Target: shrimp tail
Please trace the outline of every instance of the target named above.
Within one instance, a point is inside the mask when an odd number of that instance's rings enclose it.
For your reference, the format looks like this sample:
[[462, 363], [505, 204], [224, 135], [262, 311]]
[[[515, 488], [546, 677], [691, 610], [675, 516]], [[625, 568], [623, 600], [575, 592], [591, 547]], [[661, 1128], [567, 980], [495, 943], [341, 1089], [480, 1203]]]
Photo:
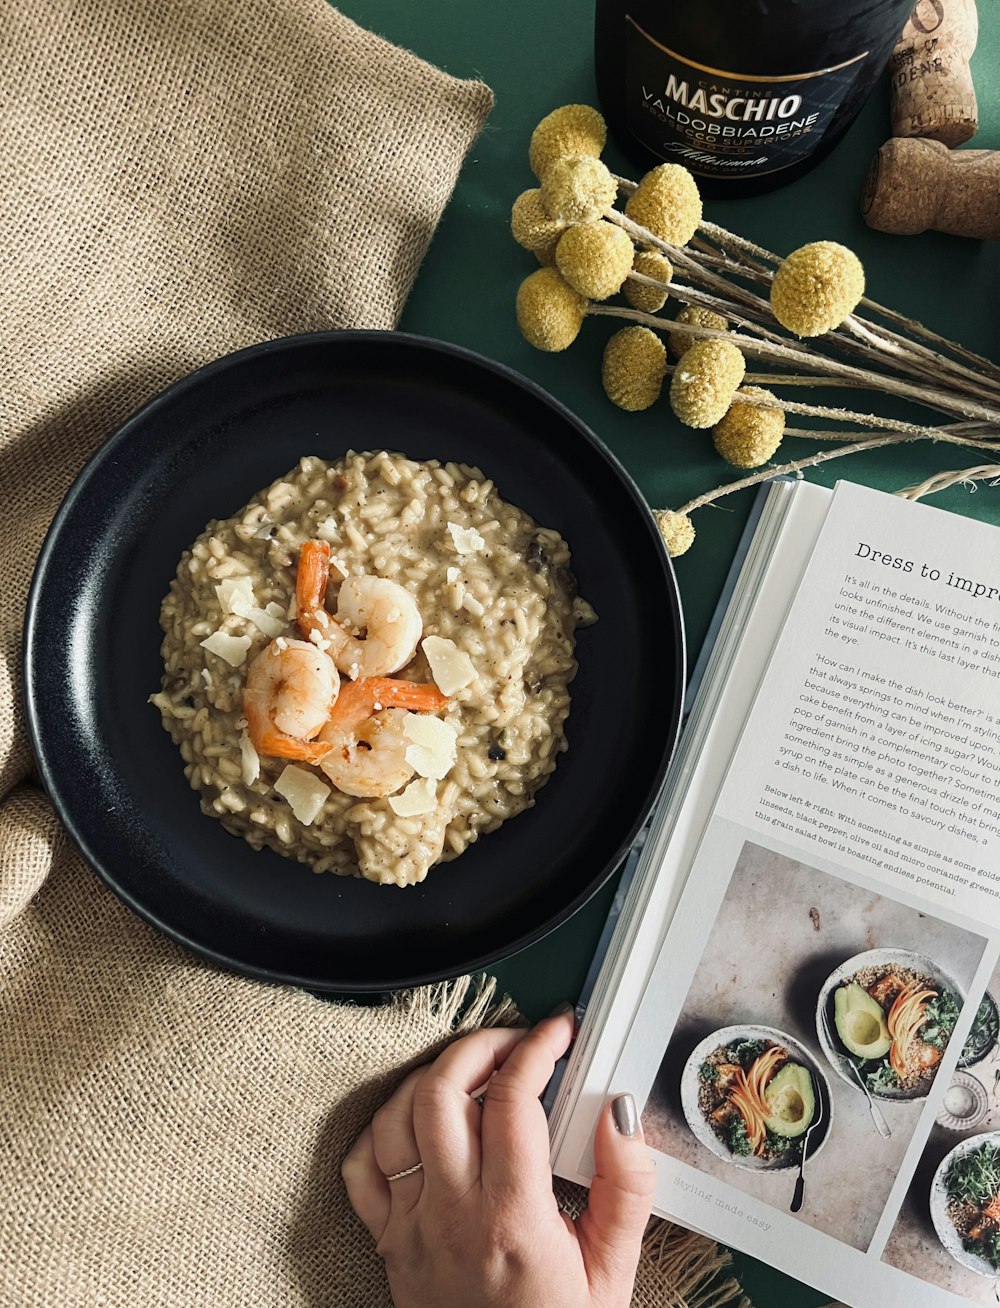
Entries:
[[296, 600], [299, 614], [313, 612], [324, 607], [325, 595], [329, 577], [330, 557], [330, 547], [328, 542], [313, 538], [305, 540], [301, 546], [296, 577]]
[[258, 753], [273, 757], [291, 759], [317, 765], [333, 747], [326, 742], [301, 740], [273, 729], [266, 731], [253, 742]]
[[372, 702], [386, 707], [403, 708], [416, 711], [437, 712], [448, 704], [448, 698], [432, 683], [417, 683], [404, 680], [385, 677], [371, 677], [362, 680], [359, 684]]
[[328, 753], [331, 746], [321, 741], [301, 739], [283, 732], [273, 724], [266, 712], [261, 711], [257, 698], [249, 692], [244, 692], [243, 704], [249, 737], [258, 753], [267, 756], [291, 759], [316, 764]]
[[324, 649], [340, 647], [347, 639], [325, 608], [325, 601], [330, 569], [330, 547], [328, 542], [316, 539], [307, 539], [301, 546], [296, 576], [296, 592], [297, 624], [304, 639], [312, 640]]

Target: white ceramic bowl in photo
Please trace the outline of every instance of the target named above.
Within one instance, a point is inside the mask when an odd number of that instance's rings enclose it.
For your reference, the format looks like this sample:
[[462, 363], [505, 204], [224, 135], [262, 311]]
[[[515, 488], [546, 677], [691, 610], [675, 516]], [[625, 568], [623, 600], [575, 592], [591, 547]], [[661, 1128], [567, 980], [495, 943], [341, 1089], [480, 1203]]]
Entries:
[[741, 1024], [718, 1029], [699, 1043], [688, 1058], [682, 1071], [680, 1084], [682, 1108], [689, 1128], [701, 1144], [722, 1160], [744, 1170], [757, 1171], [782, 1171], [798, 1166], [798, 1157], [765, 1161], [755, 1157], [734, 1155], [719, 1138], [706, 1120], [699, 1105], [700, 1067], [714, 1050], [737, 1041], [764, 1040], [781, 1045], [788, 1051], [791, 1060], [806, 1067], [812, 1076], [818, 1109], [823, 1118], [809, 1134], [807, 1159], [812, 1159], [822, 1146], [829, 1134], [832, 1121], [832, 1101], [829, 1083], [824, 1072], [813, 1055], [796, 1039], [777, 1029], [759, 1025]]
[[990, 992], [986, 991], [977, 1009], [983, 1005], [987, 1008], [993, 1021], [996, 1025], [997, 1031], [989, 1039], [969, 1048], [969, 1041], [972, 1035], [967, 1040], [957, 1064], [959, 1069], [965, 1069], [974, 1066], [979, 1063], [989, 1055], [1000, 1041], [1000, 1011], [996, 1000]]
[[930, 1209], [933, 1223], [938, 1237], [945, 1250], [961, 1265], [972, 1271], [996, 1281], [1000, 1272], [987, 1260], [966, 1250], [948, 1212], [948, 1196], [945, 1179], [953, 1161], [974, 1151], [988, 1143], [1000, 1148], [1000, 1132], [987, 1132], [968, 1137], [955, 1146], [942, 1160], [935, 1172], [930, 1191]]
[[[889, 948], [880, 948], [863, 952], [847, 959], [830, 973], [820, 989], [816, 1011], [817, 1034], [821, 1048], [838, 1077], [863, 1094], [859, 1081], [844, 1064], [852, 1058], [840, 1043], [835, 1028], [832, 999], [833, 991], [863, 969], [897, 966], [931, 978], [939, 987], [950, 991], [957, 996], [960, 1006], [965, 1004], [965, 991], [949, 973], [928, 957], [912, 951]], [[920, 1086], [895, 1092], [871, 1090], [873, 1097], [884, 1100], [906, 1101], [925, 1098], [934, 1078]], [[827, 1016], [832, 1040], [823, 1021], [824, 1011]]]

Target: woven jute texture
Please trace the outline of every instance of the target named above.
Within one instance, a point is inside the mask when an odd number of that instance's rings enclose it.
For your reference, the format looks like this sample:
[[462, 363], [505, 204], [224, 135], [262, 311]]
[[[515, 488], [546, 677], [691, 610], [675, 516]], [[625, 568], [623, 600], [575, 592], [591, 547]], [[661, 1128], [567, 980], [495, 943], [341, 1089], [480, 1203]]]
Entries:
[[[75, 474], [104, 437], [153, 393], [205, 361], [254, 342], [311, 329], [393, 327], [465, 156], [492, 107], [487, 87], [454, 79], [362, 30], [319, 0], [0, 0], [0, 503], [5, 531], [0, 563], [0, 1307], [14, 1308], [377, 1308], [390, 1302], [380, 1262], [348, 1203], [338, 1174], [341, 1156], [408, 1068], [466, 1029], [507, 1016], [487, 983], [466, 980], [402, 995], [384, 1007], [352, 1007], [222, 972], [189, 955], [128, 912], [80, 860], [33, 777], [17, 670], [23, 612], [33, 563], [48, 523]], [[717, 1276], [721, 1258], [712, 1244], [659, 1224], [653, 1234], [636, 1298], [642, 1305], [694, 1305]]]

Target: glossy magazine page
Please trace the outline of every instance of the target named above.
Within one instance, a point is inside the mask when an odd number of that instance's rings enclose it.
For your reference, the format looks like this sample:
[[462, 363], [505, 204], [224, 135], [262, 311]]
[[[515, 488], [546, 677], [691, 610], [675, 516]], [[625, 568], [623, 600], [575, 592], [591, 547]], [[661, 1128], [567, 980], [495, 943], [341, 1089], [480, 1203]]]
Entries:
[[998, 530], [928, 507], [841, 482], [705, 822], [681, 899], [629, 1018], [628, 1035], [607, 1086], [638, 1091], [658, 1173], [657, 1209], [851, 1303], [941, 1308], [992, 1302], [1000, 1264], [1000, 1022], [992, 993], [1000, 983], [1000, 588]]

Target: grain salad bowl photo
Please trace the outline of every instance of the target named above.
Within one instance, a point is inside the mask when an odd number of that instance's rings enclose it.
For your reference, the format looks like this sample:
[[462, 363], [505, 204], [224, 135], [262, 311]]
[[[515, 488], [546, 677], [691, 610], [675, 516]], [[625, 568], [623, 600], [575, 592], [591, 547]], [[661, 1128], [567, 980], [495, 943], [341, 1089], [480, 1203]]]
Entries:
[[679, 730], [685, 665], [683, 624], [673, 572], [648, 504], [621, 465], [578, 418], [533, 383], [499, 364], [452, 345], [395, 332], [327, 332], [268, 342], [215, 361], [168, 388], [111, 435], [77, 479], [56, 516], [40, 555], [25, 618], [24, 670], [30, 732], [43, 782], [76, 844], [99, 876], [141, 916], [199, 954], [247, 974], [339, 993], [377, 993], [479, 970], [533, 943], [567, 920], [613, 875], [643, 825], [661, 786]]
[[816, 1015], [818, 1039], [826, 1057], [841, 1079], [858, 1091], [885, 1100], [918, 1100], [927, 1097], [965, 1000], [964, 988], [934, 960], [912, 951], [888, 947], [868, 950], [845, 960], [825, 979], [818, 997]]
[[680, 1077], [681, 1104], [688, 1127], [705, 1148], [730, 1165], [749, 1171], [781, 1171], [796, 1167], [815, 1156], [829, 1135], [832, 1119], [832, 1102], [828, 1080], [811, 1053], [797, 1039], [775, 1028], [753, 1024], [737, 1024], [718, 1029], [700, 1041], [687, 1059]]
[[935, 1171], [930, 1192], [930, 1211], [936, 1233], [944, 1249], [961, 1265], [983, 1276], [997, 1280], [1000, 1276], [1000, 1132], [986, 1132], [963, 1138], [942, 1160]]

